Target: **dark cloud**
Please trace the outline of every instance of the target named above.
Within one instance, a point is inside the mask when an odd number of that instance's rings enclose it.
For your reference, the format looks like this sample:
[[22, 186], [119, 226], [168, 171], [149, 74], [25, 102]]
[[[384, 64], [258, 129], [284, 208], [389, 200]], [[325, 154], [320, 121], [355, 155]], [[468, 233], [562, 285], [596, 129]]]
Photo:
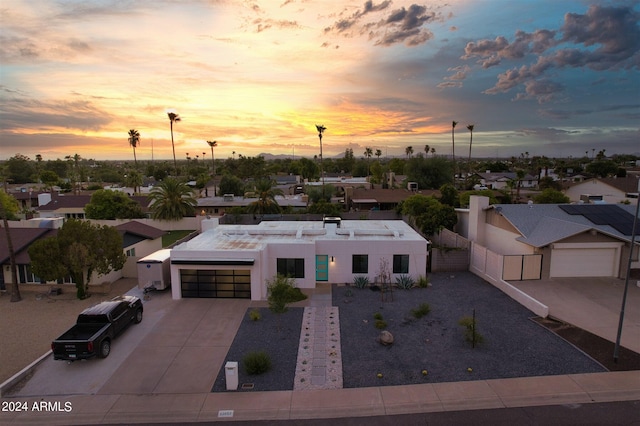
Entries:
[[22, 128], [26, 126], [31, 130], [47, 131], [54, 129], [77, 129], [83, 131], [98, 131], [113, 120], [113, 116], [86, 100], [68, 101], [51, 101], [47, 102], [21, 97], [11, 97], [1, 96], [3, 123], [5, 128]]
[[407, 8], [403, 7], [399, 9], [392, 10], [388, 15], [373, 21], [361, 22], [370, 15], [380, 16], [378, 12], [386, 11], [392, 3], [386, 0], [376, 5], [371, 1], [367, 1], [362, 8], [347, 17], [342, 18], [330, 26], [324, 29], [325, 34], [339, 34], [346, 37], [368, 34], [369, 39], [373, 41], [375, 45], [386, 46], [402, 43], [410, 47], [420, 45], [433, 38], [433, 33], [424, 27], [427, 22], [442, 21], [443, 17], [440, 13], [428, 10], [425, 6], [414, 4]]
[[[524, 65], [510, 69], [498, 75], [498, 81], [494, 86], [484, 91], [487, 95], [507, 92], [518, 86], [525, 85], [525, 91], [516, 95], [515, 100], [535, 98], [541, 103], [555, 99], [564, 88], [561, 84], [552, 82], [545, 77], [552, 69], [573, 68], [586, 68], [596, 71], [623, 69], [640, 69], [640, 14], [629, 7], [608, 7], [597, 5], [591, 5], [585, 14], [566, 13], [563, 25], [558, 30], [540, 29], [532, 33], [517, 31], [512, 42], [503, 36], [499, 36], [492, 40], [488, 39], [467, 43], [462, 59], [479, 58], [478, 63], [485, 69], [497, 66], [507, 60], [521, 60], [531, 57], [534, 61], [532, 65]], [[450, 76], [444, 80], [451, 80]]]

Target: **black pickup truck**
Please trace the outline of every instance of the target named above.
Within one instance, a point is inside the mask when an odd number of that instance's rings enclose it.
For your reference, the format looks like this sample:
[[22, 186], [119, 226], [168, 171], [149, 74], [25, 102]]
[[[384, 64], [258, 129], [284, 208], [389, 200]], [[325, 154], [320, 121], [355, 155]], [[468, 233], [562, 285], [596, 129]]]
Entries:
[[110, 354], [112, 339], [132, 323], [141, 323], [143, 314], [143, 308], [141, 300], [134, 296], [125, 295], [114, 298], [110, 301], [106, 301], [86, 309], [80, 313], [74, 326], [52, 342], [51, 347], [55, 360], [61, 360], [72, 361], [86, 359], [96, 356], [104, 358]]

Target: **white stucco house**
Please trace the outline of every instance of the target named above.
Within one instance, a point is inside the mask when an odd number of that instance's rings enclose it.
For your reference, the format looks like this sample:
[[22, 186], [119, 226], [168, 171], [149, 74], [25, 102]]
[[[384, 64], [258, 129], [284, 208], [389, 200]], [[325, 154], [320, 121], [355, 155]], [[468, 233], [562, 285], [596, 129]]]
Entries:
[[173, 299], [192, 297], [247, 298], [254, 300], [264, 300], [267, 296], [266, 282], [279, 273], [293, 277], [298, 288], [315, 288], [317, 283], [352, 283], [355, 276], [367, 276], [372, 283], [376, 281], [383, 263], [387, 263], [392, 282], [402, 274], [416, 278], [426, 274], [427, 258], [427, 241], [402, 220], [342, 220], [338, 218], [326, 218], [322, 221], [269, 221], [254, 225], [219, 225], [217, 218], [203, 221], [201, 234], [189, 241], [177, 246], [171, 250], [171, 275]]
[[[538, 276], [542, 278], [565, 277], [626, 277], [635, 211], [635, 206], [618, 204], [510, 204], [490, 205], [487, 197], [471, 196], [468, 216], [458, 230], [460, 234], [483, 247], [502, 256], [539, 255], [529, 267], [538, 269]], [[631, 272], [640, 269], [640, 242], [636, 238], [631, 259]], [[510, 266], [505, 263], [503, 272], [507, 273]], [[523, 264], [524, 258], [513, 257]]]

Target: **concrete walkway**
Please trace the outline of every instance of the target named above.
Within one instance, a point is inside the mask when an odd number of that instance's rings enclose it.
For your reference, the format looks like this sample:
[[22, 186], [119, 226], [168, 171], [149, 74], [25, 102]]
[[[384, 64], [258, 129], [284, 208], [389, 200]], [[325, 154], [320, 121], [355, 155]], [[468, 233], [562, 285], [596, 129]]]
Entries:
[[[54, 361], [49, 356], [31, 370], [29, 379], [1, 401], [0, 425], [44, 424], [49, 425], [189, 422], [227, 420], [274, 420], [372, 416], [466, 410], [640, 400], [640, 371], [566, 375], [445, 383], [348, 389], [259, 392], [233, 392], [211, 393], [212, 385], [248, 306], [264, 304], [239, 300], [185, 299], [173, 302], [167, 294], [155, 294], [145, 305], [145, 320], [137, 327], [131, 327], [114, 345], [114, 355], [98, 362], [66, 364]], [[305, 304], [309, 307], [326, 306], [327, 290], [320, 287]], [[569, 304], [568, 311], [579, 311], [580, 298], [564, 301]], [[95, 377], [96, 368], [112, 372], [104, 379]], [[590, 293], [588, 284], [582, 293]], [[637, 312], [638, 304], [631, 311]]]

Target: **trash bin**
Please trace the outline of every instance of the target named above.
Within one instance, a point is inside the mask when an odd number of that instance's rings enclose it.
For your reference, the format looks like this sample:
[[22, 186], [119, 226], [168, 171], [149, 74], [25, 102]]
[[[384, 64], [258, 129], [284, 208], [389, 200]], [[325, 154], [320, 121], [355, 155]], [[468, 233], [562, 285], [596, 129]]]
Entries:
[[238, 362], [232, 362], [230, 361], [226, 363], [225, 367], [226, 389], [229, 390], [237, 390], [238, 386]]

